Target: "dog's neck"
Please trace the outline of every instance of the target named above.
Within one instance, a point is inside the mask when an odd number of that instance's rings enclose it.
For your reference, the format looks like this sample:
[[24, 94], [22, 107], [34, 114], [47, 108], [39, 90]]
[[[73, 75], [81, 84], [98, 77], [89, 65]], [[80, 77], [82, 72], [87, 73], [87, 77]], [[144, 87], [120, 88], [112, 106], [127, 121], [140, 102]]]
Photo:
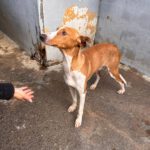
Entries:
[[83, 60], [83, 57], [80, 51], [80, 48], [79, 47], [75, 47], [71, 49], [67, 49], [63, 50], [63, 49], [61, 50], [63, 54], [63, 59], [64, 69], [68, 68], [69, 71], [77, 69], [79, 69], [82, 64]]
[[80, 51], [80, 47], [72, 47], [74, 48], [63, 49], [61, 50], [63, 54], [64, 56], [64, 54], [69, 56], [73, 58], [78, 57], [79, 51]]

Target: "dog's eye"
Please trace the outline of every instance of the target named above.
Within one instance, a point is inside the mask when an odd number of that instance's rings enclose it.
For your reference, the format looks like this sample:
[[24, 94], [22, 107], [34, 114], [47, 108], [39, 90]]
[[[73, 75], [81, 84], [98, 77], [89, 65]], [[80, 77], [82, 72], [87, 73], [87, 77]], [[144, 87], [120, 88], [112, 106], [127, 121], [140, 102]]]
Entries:
[[67, 33], [66, 31], [62, 31], [62, 35], [64, 36], [68, 34]]

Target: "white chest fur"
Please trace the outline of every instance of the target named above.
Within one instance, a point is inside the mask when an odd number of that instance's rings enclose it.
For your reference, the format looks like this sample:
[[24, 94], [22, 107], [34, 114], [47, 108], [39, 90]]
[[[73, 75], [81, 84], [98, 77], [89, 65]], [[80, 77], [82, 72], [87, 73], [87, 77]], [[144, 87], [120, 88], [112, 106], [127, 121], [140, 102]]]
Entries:
[[71, 67], [72, 57], [65, 54], [64, 53], [64, 58], [63, 65], [65, 74], [64, 77], [66, 84], [75, 88], [79, 91], [80, 89], [80, 91], [84, 90], [85, 79], [86, 79], [85, 75], [83, 74], [79, 71], [71, 71]]

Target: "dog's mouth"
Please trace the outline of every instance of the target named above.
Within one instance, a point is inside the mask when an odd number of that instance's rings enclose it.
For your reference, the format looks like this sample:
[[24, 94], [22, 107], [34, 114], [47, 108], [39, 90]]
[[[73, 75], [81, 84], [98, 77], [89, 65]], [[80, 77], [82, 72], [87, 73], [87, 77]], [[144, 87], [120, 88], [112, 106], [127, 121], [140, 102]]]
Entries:
[[45, 43], [46, 43], [47, 35], [45, 34], [41, 34], [40, 36], [40, 40]]
[[57, 47], [57, 45], [56, 44], [52, 44], [49, 46]]

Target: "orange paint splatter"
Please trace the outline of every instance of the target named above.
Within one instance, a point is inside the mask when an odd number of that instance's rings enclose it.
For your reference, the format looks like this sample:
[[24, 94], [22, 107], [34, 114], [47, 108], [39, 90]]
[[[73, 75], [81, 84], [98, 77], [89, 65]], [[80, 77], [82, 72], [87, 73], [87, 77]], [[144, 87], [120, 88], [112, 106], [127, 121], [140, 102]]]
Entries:
[[84, 7], [86, 8], [79, 8], [78, 6], [74, 5], [66, 9], [65, 14], [64, 12], [63, 22], [66, 26], [67, 25], [69, 24], [70, 26], [78, 28], [78, 30], [82, 32], [83, 30], [86, 31], [87, 35], [91, 37], [93, 37], [94, 34], [95, 36], [96, 28], [96, 22], [97, 20], [96, 15], [95, 13], [88, 10], [88, 8]]

